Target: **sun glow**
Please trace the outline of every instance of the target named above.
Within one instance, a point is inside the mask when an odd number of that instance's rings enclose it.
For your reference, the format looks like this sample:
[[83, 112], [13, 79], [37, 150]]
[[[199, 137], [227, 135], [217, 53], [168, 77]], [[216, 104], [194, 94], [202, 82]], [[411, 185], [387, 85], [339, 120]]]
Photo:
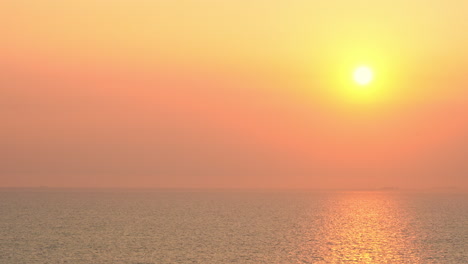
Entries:
[[[353, 114], [358, 112], [359, 115], [364, 112], [377, 114], [397, 106], [394, 102], [404, 100], [407, 95], [407, 91], [404, 76], [401, 72], [406, 68], [402, 61], [398, 61], [394, 56], [388, 56], [389, 50], [386, 48], [388, 44], [379, 42], [373, 43], [361, 43], [351, 37], [349, 40], [339, 42], [353, 43], [357, 44], [346, 47], [330, 46], [328, 54], [321, 58], [323, 64], [320, 65], [323, 72], [320, 85], [324, 86], [322, 97], [324, 101], [327, 100], [327, 104], [344, 112]], [[396, 42], [395, 46], [399, 46]]]
[[371, 83], [373, 79], [373, 72], [369, 67], [365, 66], [359, 66], [354, 72], [353, 76], [356, 83], [363, 86]]

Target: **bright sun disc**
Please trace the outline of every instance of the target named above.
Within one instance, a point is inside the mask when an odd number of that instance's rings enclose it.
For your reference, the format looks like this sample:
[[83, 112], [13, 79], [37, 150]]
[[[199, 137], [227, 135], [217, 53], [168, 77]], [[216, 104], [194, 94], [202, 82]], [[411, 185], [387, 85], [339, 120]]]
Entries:
[[360, 85], [366, 85], [370, 83], [373, 79], [373, 73], [371, 69], [369, 67], [365, 66], [359, 66], [354, 72], [353, 76], [356, 83]]

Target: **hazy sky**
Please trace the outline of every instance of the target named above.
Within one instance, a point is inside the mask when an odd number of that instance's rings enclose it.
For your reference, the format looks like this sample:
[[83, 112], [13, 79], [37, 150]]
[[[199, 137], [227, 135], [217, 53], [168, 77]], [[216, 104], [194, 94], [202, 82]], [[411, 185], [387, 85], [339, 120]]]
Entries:
[[[114, 187], [287, 188], [369, 188], [389, 186], [420, 188], [454, 186], [468, 189], [468, 18], [468, 1], [451, 0], [445, 1], [400, 0], [392, 1], [221, 0], [2, 0], [0, 4], [0, 143], [0, 186]], [[358, 87], [352, 80], [352, 71], [363, 63], [375, 71], [375, 81], [367, 87]]]

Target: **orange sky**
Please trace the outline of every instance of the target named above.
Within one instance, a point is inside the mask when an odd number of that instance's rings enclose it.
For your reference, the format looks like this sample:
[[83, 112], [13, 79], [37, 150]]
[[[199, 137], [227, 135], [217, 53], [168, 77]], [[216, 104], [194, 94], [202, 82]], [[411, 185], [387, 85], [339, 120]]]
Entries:
[[[468, 189], [468, 2], [464, 1], [307, 1], [303, 0], [203, 1], [124, 0], [111, 2], [102, 0], [6, 0], [0, 2], [0, 102], [2, 126], [0, 133], [0, 186], [112, 187], [267, 188], [377, 188], [387, 186], [407, 188], [426, 188], [453, 186]], [[353, 69], [363, 63], [375, 70], [375, 81], [368, 88], [356, 87], [351, 78]]]

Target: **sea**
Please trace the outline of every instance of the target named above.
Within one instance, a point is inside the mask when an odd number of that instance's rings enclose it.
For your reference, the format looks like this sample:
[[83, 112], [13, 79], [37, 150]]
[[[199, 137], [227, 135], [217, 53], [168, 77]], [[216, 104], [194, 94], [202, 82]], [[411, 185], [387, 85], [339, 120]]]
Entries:
[[459, 192], [391, 191], [322, 191], [234, 190], [62, 189], [37, 188], [33, 189], [0, 189], [0, 264], [72, 263], [77, 264], [110, 263], [114, 264], [193, 263], [212, 264], [235, 263], [282, 263], [286, 264], [299, 263], [468, 263], [468, 194]]

